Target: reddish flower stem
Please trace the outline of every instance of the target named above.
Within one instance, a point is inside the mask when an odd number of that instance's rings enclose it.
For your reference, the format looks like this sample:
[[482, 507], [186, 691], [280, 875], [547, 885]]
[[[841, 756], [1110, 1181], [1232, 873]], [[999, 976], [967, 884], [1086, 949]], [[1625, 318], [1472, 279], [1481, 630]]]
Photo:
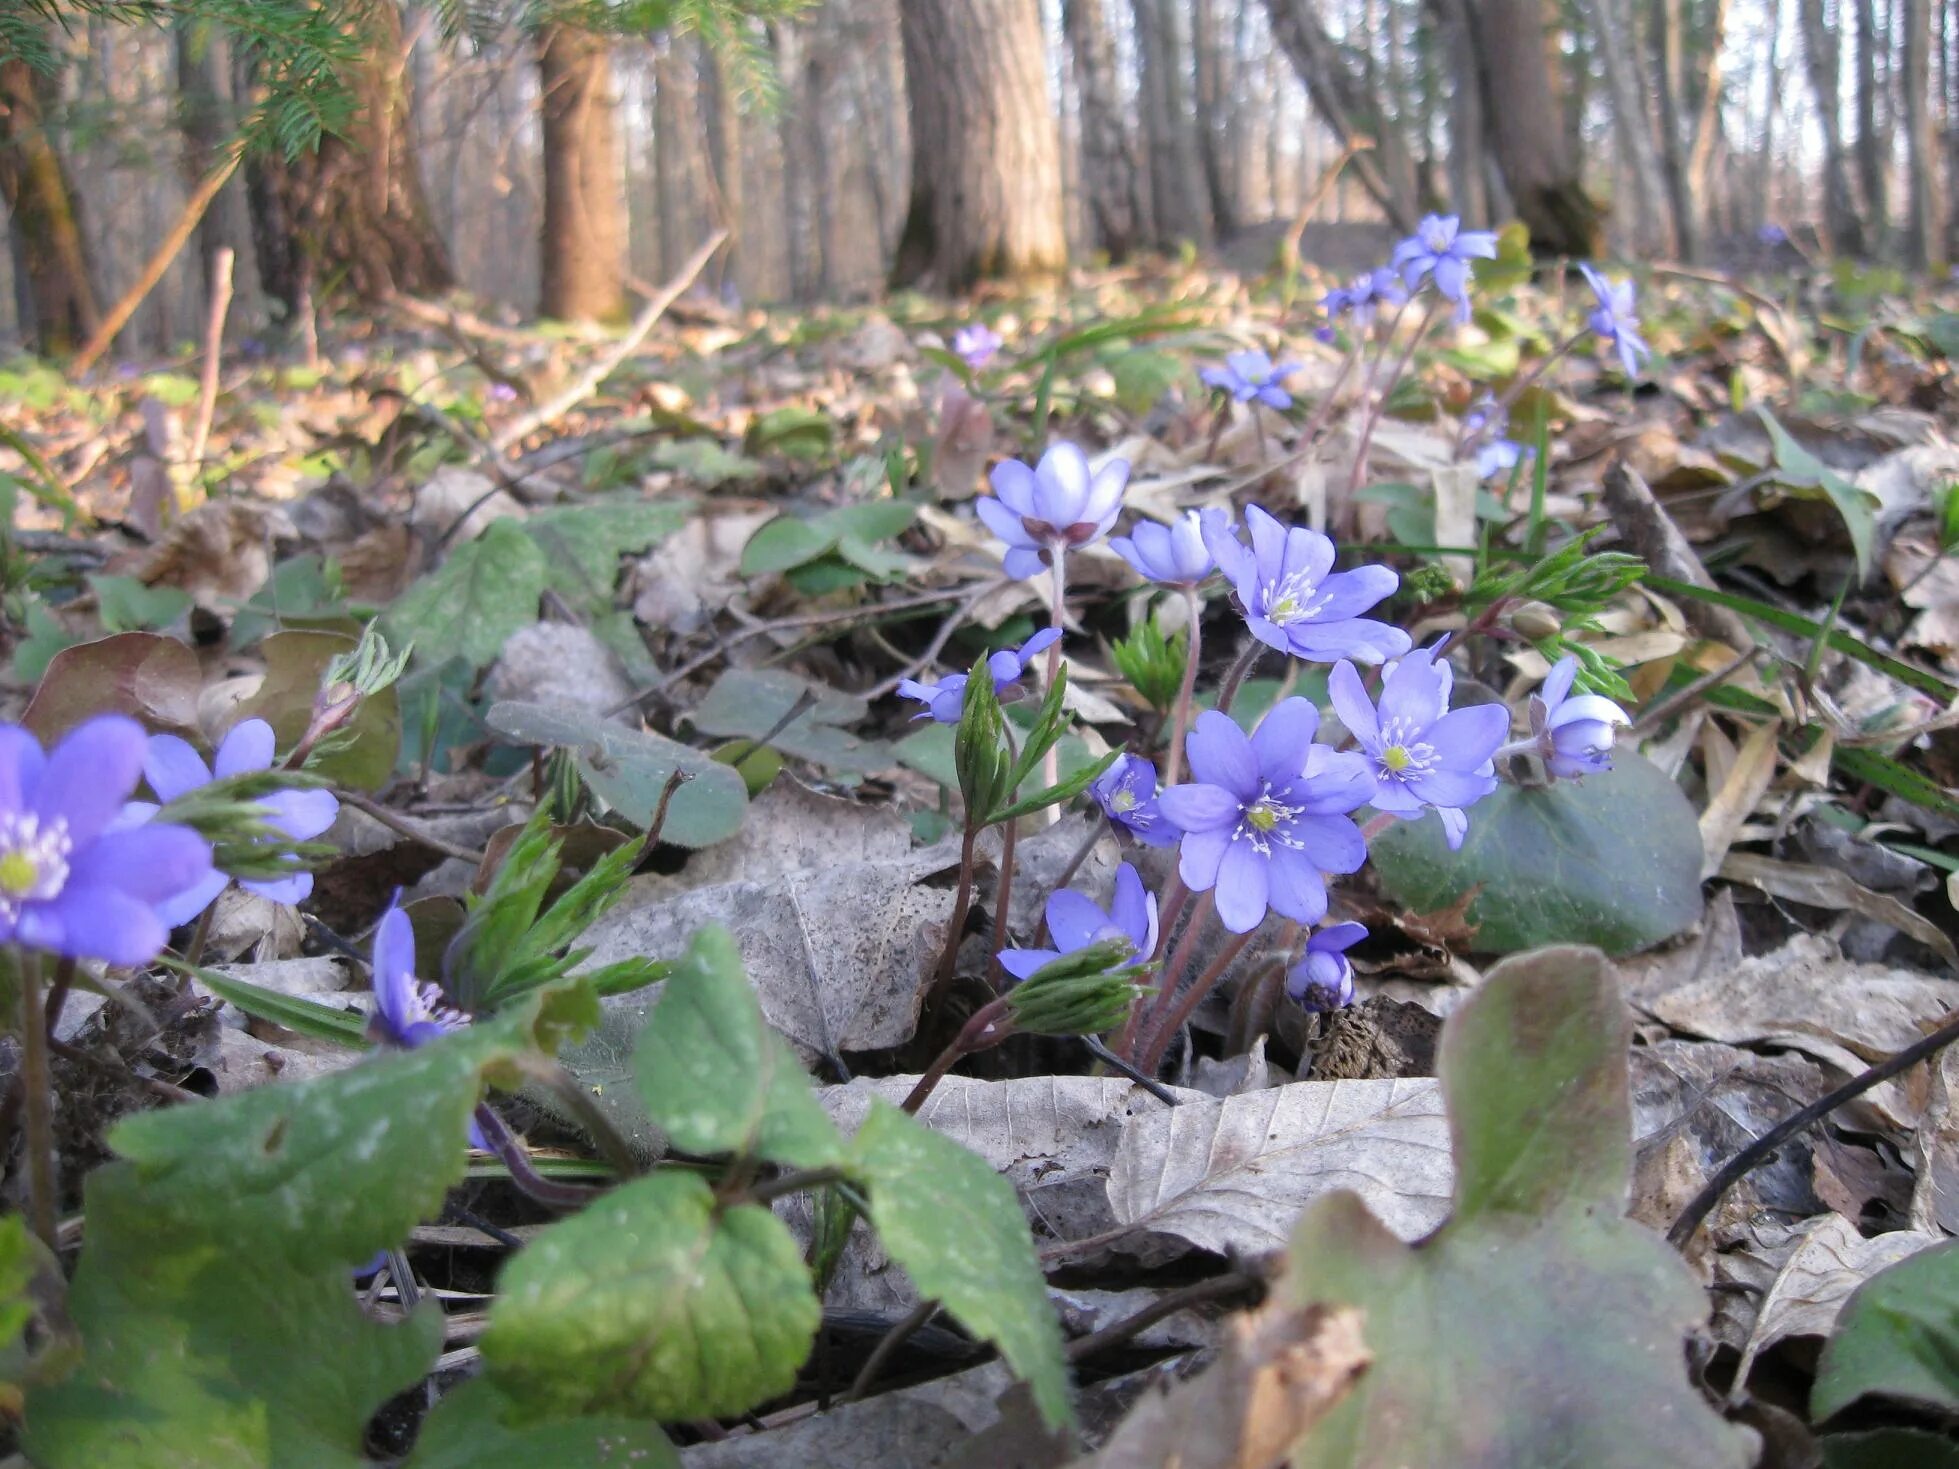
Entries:
[[1185, 666], [1179, 691], [1173, 711], [1173, 724], [1165, 761], [1163, 784], [1167, 786], [1177, 784], [1180, 779], [1186, 733], [1191, 719], [1200, 650], [1202, 604], [1193, 585], [1182, 588], [1188, 613], [1188, 631]]
[[972, 1016], [954, 1039], [933, 1062], [901, 1105], [905, 1112], [915, 1115], [953, 1066], [968, 1055], [1001, 1043], [1012, 1033], [1011, 1025], [999, 1025], [1008, 1013], [1007, 1001], [1002, 997], [989, 1002]]
[[1189, 1019], [1203, 999], [1214, 989], [1226, 970], [1250, 942], [1253, 933], [1247, 932], [1233, 937], [1218, 954], [1210, 965], [1175, 1003], [1169, 1014], [1152, 1029], [1137, 1058], [1138, 1068], [1150, 1076], [1156, 1073], [1169, 1042]]

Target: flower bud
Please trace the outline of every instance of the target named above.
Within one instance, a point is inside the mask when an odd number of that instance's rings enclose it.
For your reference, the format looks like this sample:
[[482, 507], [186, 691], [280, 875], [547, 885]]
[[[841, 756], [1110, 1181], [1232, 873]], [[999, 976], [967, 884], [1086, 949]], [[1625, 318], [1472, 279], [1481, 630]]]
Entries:
[[1508, 614], [1507, 621], [1521, 635], [1534, 643], [1557, 636], [1562, 630], [1562, 624], [1556, 609], [1541, 601], [1528, 601], [1517, 606]]
[[1057, 1036], [1099, 1034], [1121, 1025], [1141, 991], [1139, 983], [1148, 966], [1129, 963], [1135, 948], [1126, 938], [1114, 937], [1068, 953], [1050, 962], [1009, 991], [1005, 998], [1013, 1026], [1019, 1032]]

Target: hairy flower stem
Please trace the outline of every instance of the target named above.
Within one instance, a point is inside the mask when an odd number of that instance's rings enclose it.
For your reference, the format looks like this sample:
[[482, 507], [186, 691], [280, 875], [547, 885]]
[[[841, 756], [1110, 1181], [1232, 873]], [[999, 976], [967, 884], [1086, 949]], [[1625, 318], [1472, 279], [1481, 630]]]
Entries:
[[1215, 707], [1221, 713], [1228, 713], [1243, 683], [1254, 667], [1265, 650], [1266, 645], [1256, 638], [1250, 638], [1244, 650], [1227, 672], [1220, 685]]
[[477, 1104], [474, 1116], [479, 1132], [508, 1170], [512, 1181], [521, 1191], [547, 1206], [567, 1210], [581, 1208], [599, 1194], [599, 1190], [582, 1185], [562, 1184], [546, 1178], [536, 1171], [524, 1146], [487, 1102]]
[[945, 944], [930, 993], [933, 998], [941, 996], [952, 982], [959, 948], [970, 906], [974, 876], [974, 848], [981, 828], [972, 824], [971, 813], [963, 835], [954, 909], [950, 920]]
[[1000, 952], [1008, 937], [1008, 925], [1013, 884], [1018, 821], [1010, 820], [1003, 824], [999, 879], [997, 887], [991, 944], [992, 956], [989, 962], [986, 977], [988, 987], [997, 994], [1002, 987]]
[[1139, 1068], [1147, 1074], [1155, 1075], [1171, 1039], [1182, 1029], [1203, 999], [1214, 989], [1225, 972], [1244, 950], [1254, 935], [1248, 932], [1233, 937], [1219, 952], [1209, 967], [1186, 989], [1170, 1011], [1151, 1031], [1136, 1059]]
[[990, 1002], [972, 1015], [954, 1039], [933, 1062], [901, 1105], [904, 1112], [916, 1115], [944, 1077], [963, 1057], [999, 1044], [1013, 1033], [1011, 1023], [1002, 1024], [1008, 1017], [1008, 1007], [1005, 997]]
[[[1132, 1009], [1132, 1023], [1126, 1030], [1122, 1055], [1147, 1073], [1151, 1070], [1142, 1064], [1142, 1053], [1147, 1041], [1158, 1029], [1156, 1022], [1176, 993], [1178, 980], [1188, 967], [1195, 947], [1215, 904], [1215, 888], [1201, 894], [1180, 940], [1159, 972], [1157, 990], [1148, 1002]], [[1168, 920], [1160, 920], [1159, 935], [1168, 936], [1171, 925]]]
[[[195, 967], [200, 963], [213, 925], [217, 903], [215, 898], [198, 916], [185, 950], [185, 961], [188, 966]], [[189, 974], [182, 974], [179, 979], [186, 990], [190, 983]]]
[[55, 1043], [56, 1031], [78, 967], [78, 960], [71, 956], [62, 956], [57, 960], [44, 1005], [46, 1031], [52, 1047]]
[[1392, 813], [1378, 812], [1368, 820], [1362, 828], [1361, 834], [1364, 841], [1371, 841], [1394, 824], [1396, 818]]
[[519, 1063], [526, 1074], [543, 1085], [560, 1100], [588, 1135], [602, 1156], [623, 1179], [633, 1178], [646, 1171], [641, 1161], [601, 1107], [596, 1103], [590, 1090], [559, 1063], [548, 1059], [541, 1059], [531, 1064]]
[[52, 1251], [56, 1246], [56, 1183], [52, 1115], [52, 1090], [46, 1012], [43, 1005], [39, 953], [20, 950], [19, 1013], [21, 1029], [21, 1069], [28, 1182], [28, 1220], [35, 1233]]
[[1199, 664], [1202, 606], [1194, 586], [1182, 588], [1188, 615], [1188, 629], [1185, 662], [1181, 684], [1173, 710], [1173, 724], [1165, 762], [1164, 786], [1177, 784], [1180, 778], [1185, 738], [1192, 715], [1195, 683]]
[[[1409, 338], [1391, 373], [1370, 396], [1367, 404], [1348, 486], [1349, 495], [1355, 494], [1366, 480], [1369, 452], [1376, 429], [1385, 415], [1385, 407], [1395, 385], [1404, 374], [1419, 344], [1427, 334], [1440, 307], [1440, 301], [1431, 304], [1418, 326]], [[1384, 343], [1383, 358], [1387, 351]]]
[[1322, 396], [1313, 413], [1295, 441], [1302, 446], [1310, 446], [1319, 432], [1326, 424], [1336, 404], [1341, 390], [1364, 354], [1367, 340], [1366, 334], [1357, 332], [1352, 346], [1349, 350], [1333, 383]]
[[[1065, 634], [1065, 592], [1066, 586], [1065, 553], [1057, 543], [1052, 555], [1052, 586], [1051, 627]], [[1060, 674], [1063, 638], [1057, 638], [1047, 649], [1044, 692], [1053, 689]], [[1051, 788], [1059, 782], [1059, 749], [1058, 741], [1045, 752], [1042, 762], [1042, 779], [1044, 788]], [[1050, 824], [1059, 819], [1059, 807], [1050, 807], [1045, 820]]]

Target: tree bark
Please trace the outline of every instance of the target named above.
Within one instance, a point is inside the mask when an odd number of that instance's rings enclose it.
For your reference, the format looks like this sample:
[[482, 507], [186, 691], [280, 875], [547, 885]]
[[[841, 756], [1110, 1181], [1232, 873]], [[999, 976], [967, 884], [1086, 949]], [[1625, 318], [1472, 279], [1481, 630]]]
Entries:
[[1590, 0], [1590, 9], [1611, 102], [1613, 120], [1633, 184], [1629, 203], [1635, 243], [1641, 254], [1665, 256], [1679, 249], [1673, 197], [1668, 187], [1645, 103], [1650, 91], [1626, 0]]
[[894, 267], [894, 281], [960, 291], [982, 278], [1015, 277], [1057, 270], [1066, 262], [1066, 241], [1061, 192], [1059, 131], [1050, 107], [1040, 10], [1035, 0], [901, 0], [900, 17], [913, 129], [911, 200]]
[[1483, 227], [1493, 222], [1488, 185], [1488, 166], [1478, 71], [1465, 0], [1428, 0], [1429, 9], [1435, 14], [1446, 54], [1449, 84], [1448, 161], [1449, 190], [1452, 209], [1471, 227]]
[[699, 95], [706, 131], [710, 211], [716, 223], [729, 232], [729, 243], [708, 269], [708, 276], [717, 292], [724, 294], [729, 284], [738, 281], [744, 202], [745, 173], [740, 99], [730, 85], [713, 47], [702, 43], [699, 49]]
[[710, 213], [706, 129], [703, 125], [697, 60], [677, 41], [654, 59], [655, 98], [654, 113], [655, 206], [660, 278], [671, 276], [695, 249], [710, 227], [706, 222]]
[[1134, 32], [1139, 56], [1139, 104], [1142, 110], [1149, 190], [1151, 238], [1163, 246], [1206, 237], [1209, 224], [1195, 137], [1184, 88], [1184, 61], [1173, 0], [1131, 0]]
[[1700, 53], [1704, 56], [1699, 106], [1687, 157], [1684, 206], [1691, 237], [1690, 258], [1697, 259], [1705, 254], [1711, 227], [1711, 206], [1709, 188], [1716, 145], [1721, 138], [1723, 77], [1721, 61], [1730, 10], [1729, 0], [1711, 0], [1708, 35]]
[[1080, 100], [1082, 170], [1093, 239], [1114, 260], [1121, 260], [1135, 247], [1142, 233], [1143, 215], [1139, 193], [1141, 174], [1135, 146], [1125, 122], [1116, 54], [1104, 0], [1063, 0], [1062, 17]]
[[1598, 209], [1584, 189], [1578, 159], [1569, 149], [1550, 10], [1543, 0], [1480, 0], [1468, 7], [1484, 111], [1493, 151], [1517, 213], [1527, 227], [1535, 251], [1581, 258], [1598, 254], [1601, 222]]
[[1211, 223], [1218, 236], [1229, 238], [1239, 226], [1231, 142], [1236, 134], [1233, 99], [1215, 0], [1192, 0], [1192, 49], [1195, 71], [1195, 100], [1194, 113], [1197, 147]]
[[1910, 185], [1907, 250], [1911, 265], [1928, 269], [1939, 256], [1942, 213], [1939, 195], [1938, 143], [1930, 100], [1931, 77], [1930, 56], [1934, 39], [1931, 0], [1902, 0], [1904, 38], [1902, 80]]
[[1882, 118], [1883, 80], [1879, 62], [1888, 42], [1879, 23], [1876, 0], [1856, 0], [1857, 63], [1856, 68], [1856, 164], [1865, 246], [1875, 253], [1883, 252], [1889, 224], [1887, 174], [1890, 134], [1886, 119]]
[[1851, 183], [1850, 170], [1842, 135], [1839, 77], [1841, 59], [1838, 40], [1836, 5], [1830, 0], [1799, 0], [1798, 11], [1808, 76], [1816, 101], [1817, 121], [1824, 148], [1824, 212], [1826, 232], [1834, 250], [1851, 254], [1861, 253], [1864, 240]]
[[541, 314], [566, 321], [611, 321], [623, 317], [625, 309], [623, 278], [626, 229], [617, 151], [616, 123], [608, 40], [590, 32], [554, 22], [537, 35], [541, 91], [543, 199]]
[[8, 208], [19, 282], [25, 286], [36, 350], [48, 355], [66, 354], [92, 333], [100, 321], [82, 227], [63, 162], [44, 127], [45, 83], [18, 57], [0, 63], [0, 196]]

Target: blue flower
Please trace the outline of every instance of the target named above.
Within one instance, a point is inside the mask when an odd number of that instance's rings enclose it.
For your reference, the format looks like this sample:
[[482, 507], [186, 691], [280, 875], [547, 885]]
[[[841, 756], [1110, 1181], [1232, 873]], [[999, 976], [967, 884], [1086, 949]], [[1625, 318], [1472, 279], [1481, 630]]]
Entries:
[[1616, 727], [1632, 723], [1622, 707], [1598, 694], [1571, 695], [1578, 665], [1574, 655], [1566, 655], [1555, 664], [1528, 705], [1531, 731], [1548, 772], [1556, 779], [1578, 779], [1586, 775], [1610, 770]]
[[1330, 538], [1309, 529], [1285, 526], [1254, 505], [1245, 512], [1253, 547], [1247, 549], [1221, 520], [1205, 522], [1204, 537], [1222, 571], [1233, 584], [1251, 632], [1268, 645], [1301, 658], [1326, 662], [1343, 656], [1374, 664], [1408, 651], [1411, 644], [1405, 631], [1359, 616], [1396, 591], [1400, 578], [1391, 568], [1370, 565], [1339, 574], [1331, 570], [1336, 551]]
[[469, 1022], [469, 1016], [449, 1003], [437, 985], [417, 978], [415, 939], [410, 919], [393, 901], [375, 929], [372, 951], [371, 976], [376, 1006], [373, 1024], [381, 1040], [411, 1050]]
[[1072, 443], [1060, 442], [1050, 447], [1034, 468], [1018, 460], [1005, 460], [990, 472], [993, 496], [980, 498], [975, 505], [980, 518], [1009, 546], [1003, 562], [1008, 575], [1017, 579], [1033, 577], [1058, 554], [1083, 546], [1106, 534], [1117, 518], [1130, 471], [1129, 461], [1116, 457], [1092, 474], [1085, 452]]
[[1479, 478], [1485, 479], [1508, 474], [1522, 461], [1532, 456], [1535, 452], [1504, 436], [1507, 425], [1507, 411], [1490, 393], [1484, 393], [1463, 417], [1463, 447], [1472, 454]]
[[1610, 281], [1588, 264], [1580, 264], [1580, 271], [1593, 291], [1597, 304], [1588, 317], [1588, 324], [1594, 333], [1615, 348], [1627, 378], [1636, 377], [1643, 361], [1652, 351], [1638, 333], [1634, 283], [1629, 279], [1616, 282]]
[[1228, 523], [1222, 511], [1213, 509], [1202, 513], [1190, 510], [1178, 521], [1168, 526], [1152, 521], [1141, 521], [1127, 537], [1112, 537], [1109, 545], [1143, 577], [1168, 586], [1193, 586], [1205, 580], [1217, 567], [1206, 541], [1205, 524], [1214, 519], [1223, 529]]
[[1089, 790], [1107, 818], [1146, 845], [1163, 846], [1173, 844], [1180, 834], [1161, 815], [1158, 803], [1157, 771], [1152, 761], [1126, 752], [1089, 786]]
[[1390, 262], [1411, 292], [1425, 279], [1432, 279], [1439, 294], [1455, 303], [1457, 321], [1467, 321], [1470, 314], [1469, 290], [1473, 280], [1473, 259], [1494, 259], [1498, 251], [1497, 237], [1492, 231], [1462, 231], [1459, 217], [1430, 214], [1421, 221], [1415, 233], [1396, 245]]
[[1194, 892], [1214, 890], [1219, 920], [1233, 933], [1250, 933], [1271, 909], [1304, 925], [1318, 922], [1327, 911], [1326, 873], [1352, 873], [1365, 863], [1367, 851], [1359, 828], [1346, 814], [1367, 803], [1373, 782], [1364, 760], [1314, 743], [1320, 713], [1308, 699], [1293, 697], [1276, 704], [1249, 738], [1228, 715], [1206, 709], [1185, 741], [1193, 781], [1168, 788], [1158, 797], [1161, 812], [1183, 832], [1178, 863], [1183, 882]]
[[[189, 743], [174, 735], [160, 734], [148, 738], [143, 770], [152, 792], [165, 804], [215, 780], [270, 769], [277, 753], [274, 731], [264, 719], [247, 719], [234, 726], [221, 742], [209, 767]], [[316, 788], [278, 791], [257, 800], [269, 824], [294, 841], [310, 840], [326, 832], [338, 817], [338, 801], [331, 793]], [[208, 907], [232, 880], [227, 874], [214, 870], [199, 885], [158, 906], [159, 913], [173, 926], [188, 922]], [[242, 888], [276, 902], [296, 905], [312, 893], [313, 874], [299, 870], [281, 879], [240, 879]], [[123, 815], [126, 820], [147, 821], [159, 808], [148, 802], [128, 802]]]
[[1200, 377], [1207, 385], [1229, 394], [1239, 402], [1256, 400], [1276, 410], [1288, 410], [1293, 404], [1292, 396], [1282, 387], [1283, 380], [1301, 365], [1295, 361], [1275, 365], [1267, 353], [1259, 349], [1246, 349], [1228, 354], [1222, 366], [1208, 366], [1200, 370]]
[[[902, 697], [920, 700], [927, 706], [913, 718], [931, 718], [940, 723], [959, 724], [963, 712], [964, 696], [969, 674], [952, 674], [931, 685], [907, 678], [897, 686], [896, 692]], [[1017, 650], [1001, 650], [991, 654], [986, 665], [994, 680], [995, 693], [1006, 703], [1017, 695], [1016, 684], [1034, 657], [1060, 638], [1059, 629], [1047, 628], [1036, 633]]]
[[113, 965], [140, 965], [154, 958], [168, 940], [170, 925], [159, 908], [205, 881], [211, 870], [210, 846], [195, 830], [173, 824], [119, 825], [119, 816], [142, 775], [146, 738], [141, 726], [121, 715], [102, 715], [80, 724], [46, 753], [32, 733], [18, 725], [0, 724], [0, 941], [74, 958], [97, 958]]
[[1355, 666], [1345, 660], [1336, 665], [1327, 680], [1333, 707], [1367, 758], [1376, 788], [1369, 802], [1376, 810], [1407, 818], [1431, 807], [1441, 818], [1450, 849], [1460, 848], [1468, 823], [1462, 809], [1490, 794], [1497, 786], [1492, 757], [1504, 743], [1509, 727], [1509, 711], [1501, 704], [1482, 704], [1449, 711], [1452, 665], [1436, 656], [1440, 645], [1416, 650], [1386, 670], [1378, 706], [1369, 700]]
[[1308, 941], [1303, 959], [1288, 972], [1286, 986], [1288, 996], [1308, 1011], [1322, 1013], [1343, 1008], [1352, 1002], [1354, 994], [1354, 972], [1344, 951], [1367, 937], [1367, 929], [1359, 923], [1346, 922], [1329, 926], [1314, 933]]
[[952, 350], [972, 370], [976, 372], [984, 368], [1003, 345], [1003, 339], [983, 323], [973, 323], [955, 331], [951, 341]]
[[1322, 307], [1330, 318], [1351, 313], [1356, 326], [1362, 329], [1371, 326], [1382, 306], [1399, 307], [1408, 300], [1408, 292], [1396, 270], [1384, 265], [1362, 274], [1347, 287], [1330, 290], [1322, 299]]
[[1147, 893], [1135, 868], [1123, 862], [1116, 871], [1114, 898], [1106, 912], [1084, 895], [1066, 888], [1050, 896], [1046, 908], [1047, 925], [1056, 949], [1004, 949], [999, 956], [1003, 968], [1018, 980], [1028, 979], [1045, 965], [1069, 953], [1113, 939], [1125, 940], [1136, 958], [1144, 961], [1155, 951], [1158, 935], [1158, 904], [1154, 895]]

